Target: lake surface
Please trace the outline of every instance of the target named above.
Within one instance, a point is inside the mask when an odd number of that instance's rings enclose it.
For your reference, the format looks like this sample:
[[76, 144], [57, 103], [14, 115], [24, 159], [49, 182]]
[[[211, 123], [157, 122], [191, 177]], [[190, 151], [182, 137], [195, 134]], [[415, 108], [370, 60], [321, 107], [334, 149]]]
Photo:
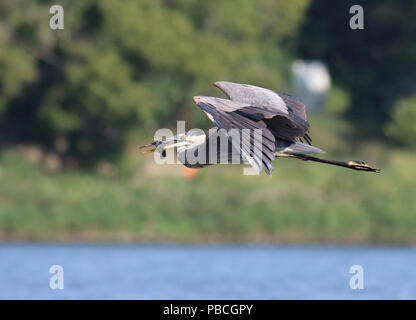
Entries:
[[[398, 247], [295, 246], [221, 245], [193, 245], [188, 246], [166, 245], [60, 245], [38, 244], [0, 244], [0, 299], [7, 299], [416, 299], [416, 252], [414, 248]], [[50, 268], [53, 264], [62, 266], [64, 289], [51, 290], [50, 285]], [[362, 265], [364, 289], [350, 289], [351, 265]]]

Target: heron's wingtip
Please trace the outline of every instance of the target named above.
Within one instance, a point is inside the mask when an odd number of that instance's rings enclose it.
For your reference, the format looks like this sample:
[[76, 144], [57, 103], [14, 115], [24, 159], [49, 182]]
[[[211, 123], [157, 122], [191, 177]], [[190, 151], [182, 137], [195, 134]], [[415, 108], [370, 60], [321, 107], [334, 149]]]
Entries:
[[225, 81], [216, 81], [211, 84], [216, 87], [222, 91], [224, 91], [228, 83], [229, 85], [229, 82]]
[[194, 96], [193, 99], [193, 101], [197, 104], [200, 102], [201, 98], [200, 96]]

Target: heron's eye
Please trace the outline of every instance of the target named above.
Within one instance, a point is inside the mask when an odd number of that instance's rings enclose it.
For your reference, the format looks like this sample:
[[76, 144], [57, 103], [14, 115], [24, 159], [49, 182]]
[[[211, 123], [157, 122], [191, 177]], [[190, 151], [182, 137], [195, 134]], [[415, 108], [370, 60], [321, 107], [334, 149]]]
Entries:
[[163, 158], [166, 157], [166, 150], [163, 150], [161, 154], [161, 155]]

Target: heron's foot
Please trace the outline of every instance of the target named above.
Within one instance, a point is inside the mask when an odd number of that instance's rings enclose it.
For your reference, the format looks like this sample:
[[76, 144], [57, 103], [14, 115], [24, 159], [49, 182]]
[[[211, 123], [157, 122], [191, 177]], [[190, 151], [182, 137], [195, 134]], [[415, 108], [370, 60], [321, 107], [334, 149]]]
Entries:
[[356, 170], [367, 171], [368, 171], [379, 173], [381, 170], [379, 168], [375, 168], [369, 165], [362, 161], [348, 161], [347, 164], [352, 168]]

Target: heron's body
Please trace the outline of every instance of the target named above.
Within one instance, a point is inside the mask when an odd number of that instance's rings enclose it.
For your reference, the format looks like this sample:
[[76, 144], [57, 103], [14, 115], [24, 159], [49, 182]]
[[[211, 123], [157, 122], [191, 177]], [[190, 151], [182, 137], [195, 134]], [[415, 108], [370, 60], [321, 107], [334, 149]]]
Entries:
[[[178, 147], [177, 152], [179, 161], [187, 167], [192, 168], [202, 168], [210, 165], [219, 164], [229, 164], [233, 163], [233, 160], [238, 159], [237, 162], [244, 162], [245, 160], [241, 155], [241, 154], [233, 145], [229, 139], [218, 139], [218, 135], [222, 135], [222, 131], [217, 128], [212, 128], [211, 131], [197, 137], [197, 142], [190, 148], [182, 147]], [[276, 139], [274, 153], [275, 155], [288, 154], [296, 155], [297, 154], [312, 154], [325, 153], [322, 150], [313, 146], [299, 142], [292, 142]], [[190, 154], [197, 156], [199, 151], [204, 149], [204, 158], [202, 162], [192, 163], [188, 161]], [[214, 151], [214, 157], [210, 154]], [[228, 150], [225, 152], [221, 152], [221, 150]], [[221, 144], [226, 144], [225, 147]]]

